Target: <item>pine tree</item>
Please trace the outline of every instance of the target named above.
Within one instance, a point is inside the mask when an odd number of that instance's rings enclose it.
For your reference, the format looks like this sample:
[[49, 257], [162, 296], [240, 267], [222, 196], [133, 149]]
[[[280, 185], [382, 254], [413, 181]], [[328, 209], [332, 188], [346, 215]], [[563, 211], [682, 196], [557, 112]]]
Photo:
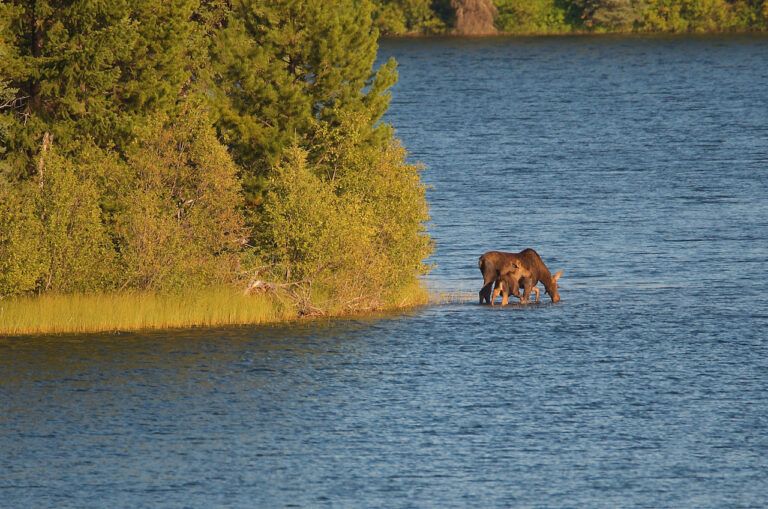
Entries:
[[[84, 291], [125, 287], [164, 288], [225, 281], [236, 269], [243, 235], [236, 170], [225, 148], [217, 140], [207, 110], [190, 106], [199, 103], [209, 59], [204, 37], [218, 27], [227, 9], [221, 0], [117, 0], [106, 2], [98, 0], [14, 0], [0, 4], [0, 146], [0, 198], [13, 196], [0, 205], [0, 254], [0, 295], [34, 291]], [[142, 254], [139, 235], [125, 225], [137, 225], [158, 235], [146, 241], [153, 248]], [[157, 243], [164, 238], [176, 239], [177, 243]]]
[[190, 84], [207, 57], [200, 39], [200, 25], [194, 18], [199, 7], [198, 0], [171, 0], [163, 3], [153, 0], [77, 0], [70, 2], [51, 0], [11, 0], [0, 5], [1, 52], [0, 73], [16, 91], [14, 108], [7, 108], [0, 112], [9, 126], [4, 143], [8, 165], [15, 169], [16, 177], [28, 177], [34, 173], [34, 157], [46, 132], [51, 134], [64, 153], [70, 141], [91, 137], [99, 147], [122, 150], [132, 137], [136, 125], [149, 114], [172, 108]]
[[346, 0], [330, 3], [301, 0], [279, 0], [269, 3], [257, 0], [239, 0], [234, 6], [226, 28], [220, 32], [212, 48], [215, 71], [215, 91], [211, 106], [218, 111], [217, 127], [241, 168], [246, 195], [251, 205], [259, 203], [265, 179], [284, 149], [297, 139], [311, 150], [311, 134], [318, 124], [337, 124], [342, 113], [353, 111], [364, 113], [373, 138], [378, 137], [381, 144], [389, 135], [386, 128], [378, 130], [373, 128], [388, 107], [387, 88], [395, 82], [394, 61], [387, 63], [374, 75], [371, 70], [376, 57], [378, 34], [372, 23], [372, 5], [366, 0]]

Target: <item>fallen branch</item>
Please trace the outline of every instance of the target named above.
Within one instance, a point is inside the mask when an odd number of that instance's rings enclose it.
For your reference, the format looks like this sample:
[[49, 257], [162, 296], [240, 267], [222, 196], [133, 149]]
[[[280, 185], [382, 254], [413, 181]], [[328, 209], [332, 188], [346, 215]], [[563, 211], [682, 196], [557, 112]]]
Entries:
[[254, 280], [249, 283], [244, 291], [244, 295], [248, 295], [256, 293], [265, 293], [274, 292], [278, 290], [285, 290], [290, 288], [309, 283], [305, 280], [286, 283], [277, 283], [260, 280]]

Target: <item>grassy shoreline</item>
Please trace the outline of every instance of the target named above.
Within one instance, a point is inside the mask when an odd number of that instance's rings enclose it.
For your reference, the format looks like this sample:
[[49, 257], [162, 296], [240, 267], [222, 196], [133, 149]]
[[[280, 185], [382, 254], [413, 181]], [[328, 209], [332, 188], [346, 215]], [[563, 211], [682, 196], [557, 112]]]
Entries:
[[[285, 296], [274, 294], [245, 295], [240, 291], [228, 288], [218, 288], [189, 293], [164, 295], [146, 292], [87, 294], [56, 294], [0, 300], [0, 337], [54, 334], [117, 332], [205, 327], [236, 326], [284, 323], [302, 319], [295, 304]], [[348, 310], [329, 311], [323, 316], [334, 318], [374, 312], [404, 310], [425, 305], [433, 299], [422, 285], [414, 285], [404, 289], [379, 308], [355, 313]]]

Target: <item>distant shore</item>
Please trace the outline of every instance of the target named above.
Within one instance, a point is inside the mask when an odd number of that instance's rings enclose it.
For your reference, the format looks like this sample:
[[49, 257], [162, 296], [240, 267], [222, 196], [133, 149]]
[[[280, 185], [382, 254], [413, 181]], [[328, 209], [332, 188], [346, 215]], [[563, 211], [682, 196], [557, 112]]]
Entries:
[[414, 33], [381, 35], [379, 39], [383, 41], [392, 40], [406, 40], [411, 39], [416, 40], [439, 39], [465, 39], [469, 40], [476, 39], [512, 38], [565, 37], [574, 36], [572, 37], [631, 36], [652, 38], [657, 37], [692, 38], [700, 37], [733, 36], [761, 36], [768, 37], [768, 30], [745, 30], [735, 31], [731, 30], [717, 31], [700, 31], [682, 32], [660, 31], [584, 31], [575, 30], [558, 32], [546, 31], [518, 32], [499, 32], [491, 34], [475, 35], [458, 34], [449, 32], [432, 34]]

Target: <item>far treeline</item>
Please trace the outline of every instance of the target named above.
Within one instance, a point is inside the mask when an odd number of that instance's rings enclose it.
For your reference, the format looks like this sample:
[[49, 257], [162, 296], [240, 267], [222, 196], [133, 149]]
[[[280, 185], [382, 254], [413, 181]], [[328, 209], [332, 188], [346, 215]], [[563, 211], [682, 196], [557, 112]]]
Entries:
[[242, 287], [257, 279], [286, 287], [309, 311], [320, 302], [332, 303], [336, 310], [371, 309], [415, 282], [432, 247], [424, 227], [428, 212], [418, 167], [406, 163], [406, 153], [382, 118], [390, 100], [389, 89], [396, 81], [396, 63], [392, 60], [373, 70], [379, 33], [374, 23], [374, 6], [367, 0], [312, 1], [308, 0], [69, 0], [7, 0], [0, 4], [0, 298], [47, 293], [82, 293], [120, 291], [176, 292], [223, 285]]
[[489, 34], [494, 32], [512, 34], [549, 34], [627, 32], [735, 32], [768, 30], [768, 0], [376, 0], [375, 19], [381, 32], [388, 35], [457, 33], [462, 34]]

